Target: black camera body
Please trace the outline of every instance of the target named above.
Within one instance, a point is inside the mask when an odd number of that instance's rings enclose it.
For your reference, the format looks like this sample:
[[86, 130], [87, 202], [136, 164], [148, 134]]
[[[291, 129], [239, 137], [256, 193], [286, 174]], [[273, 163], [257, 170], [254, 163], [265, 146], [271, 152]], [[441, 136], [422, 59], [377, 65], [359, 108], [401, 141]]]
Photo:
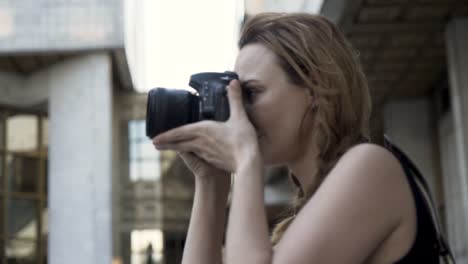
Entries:
[[213, 72], [205, 72], [194, 74], [190, 77], [189, 86], [197, 90], [196, 94], [186, 90], [159, 88], [155, 88], [149, 91], [147, 103], [146, 128], [146, 134], [149, 138], [153, 138], [159, 134], [176, 127], [204, 120], [226, 121], [229, 117], [230, 113], [226, 87], [231, 80], [238, 79], [237, 73], [227, 71], [223, 73]]

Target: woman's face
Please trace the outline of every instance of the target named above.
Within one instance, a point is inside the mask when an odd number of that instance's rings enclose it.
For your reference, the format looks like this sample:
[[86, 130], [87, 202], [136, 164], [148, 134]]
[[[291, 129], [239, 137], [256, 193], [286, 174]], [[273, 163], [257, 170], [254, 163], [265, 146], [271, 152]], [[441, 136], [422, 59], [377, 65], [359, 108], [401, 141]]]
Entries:
[[[265, 163], [269, 165], [286, 164], [295, 160], [302, 154], [303, 149], [307, 148], [308, 138], [300, 138], [300, 132], [301, 122], [312, 99], [307, 89], [290, 83], [285, 73], [279, 65], [275, 54], [263, 45], [259, 44], [248, 44], [241, 49], [236, 60], [235, 70], [239, 77], [244, 93], [244, 103], [249, 117], [257, 132], [260, 149]], [[307, 129], [309, 121], [306, 117], [303, 127]], [[307, 131], [304, 135], [311, 135]]]

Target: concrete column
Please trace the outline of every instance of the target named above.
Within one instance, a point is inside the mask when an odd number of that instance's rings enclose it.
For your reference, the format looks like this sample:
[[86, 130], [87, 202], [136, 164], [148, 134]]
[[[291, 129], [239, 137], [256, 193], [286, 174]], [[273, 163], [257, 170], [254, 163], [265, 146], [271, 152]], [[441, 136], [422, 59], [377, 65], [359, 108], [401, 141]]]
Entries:
[[425, 97], [420, 98], [391, 102], [386, 105], [383, 110], [384, 128], [384, 133], [388, 135], [413, 161], [418, 167], [426, 179], [433, 194], [435, 190], [435, 158], [433, 147], [432, 120], [430, 107], [431, 107], [429, 98]]
[[457, 18], [448, 23], [446, 33], [446, 43], [448, 59], [448, 66], [449, 82], [452, 106], [455, 145], [458, 162], [458, 174], [456, 179], [451, 179], [452, 183], [450, 185], [457, 188], [453, 192], [446, 195], [455, 195], [451, 202], [458, 204], [458, 210], [447, 211], [447, 226], [462, 239], [450, 238], [451, 245], [454, 250], [459, 263], [468, 263], [468, 175], [468, 83], [468, 44], [468, 18]]
[[467, 236], [463, 230], [466, 230], [466, 222], [463, 221], [463, 203], [460, 203], [461, 191], [460, 185], [459, 158], [457, 153], [457, 149], [455, 137], [455, 133], [453, 121], [453, 114], [449, 111], [441, 119], [439, 123], [440, 146], [441, 152], [442, 169], [444, 192], [445, 208], [446, 230], [446, 234], [449, 242], [459, 263], [466, 263], [466, 258], [464, 261], [462, 257], [463, 244], [466, 243]]
[[51, 264], [72, 263], [111, 263], [111, 254], [112, 248], [111, 235], [111, 127], [112, 107], [111, 103], [112, 97], [111, 61], [108, 53], [94, 53], [73, 59], [55, 66], [46, 72], [40, 73], [44, 75], [45, 81], [50, 87], [49, 111], [50, 115], [49, 182], [49, 236], [48, 257]]

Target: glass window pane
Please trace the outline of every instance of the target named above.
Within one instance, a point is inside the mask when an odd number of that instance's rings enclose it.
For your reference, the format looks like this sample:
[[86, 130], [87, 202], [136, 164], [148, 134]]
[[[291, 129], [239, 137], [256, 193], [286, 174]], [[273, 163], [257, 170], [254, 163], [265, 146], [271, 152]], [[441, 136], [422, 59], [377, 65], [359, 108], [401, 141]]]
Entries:
[[8, 217], [7, 226], [8, 237], [14, 237], [18, 238], [36, 240], [37, 236], [36, 229], [37, 231], [37, 202], [33, 200], [21, 199], [8, 199], [7, 206], [8, 210], [7, 217]]
[[13, 155], [13, 159], [9, 165], [9, 184], [10, 188], [13, 192], [17, 192], [30, 193], [37, 192], [38, 188], [39, 170], [39, 158], [24, 156], [26, 155], [16, 154], [18, 155]]
[[9, 151], [27, 152], [37, 151], [38, 120], [36, 116], [28, 115], [17, 115], [8, 118], [7, 125], [7, 139], [8, 145], [7, 147]]
[[129, 121], [129, 139], [132, 140], [144, 138], [146, 137], [145, 128], [145, 120], [131, 120], [133, 121]]
[[6, 246], [6, 255], [8, 260], [7, 263], [35, 263], [37, 242], [25, 239], [20, 239], [16, 238], [9, 241]]
[[140, 164], [140, 178], [143, 180], [154, 180], [159, 179], [160, 174], [159, 169], [159, 164], [155, 161], [142, 161]]
[[138, 138], [142, 138], [140, 139], [146, 138], [145, 127], [145, 120], [139, 120], [137, 121], [136, 121], [138, 125]]
[[130, 141], [130, 145], [129, 150], [130, 148], [130, 152], [129, 154], [130, 160], [134, 160], [139, 158], [139, 154], [137, 150], [138, 146], [138, 144], [134, 141]]
[[145, 140], [140, 143], [140, 149], [141, 153], [140, 157], [144, 159], [152, 159], [155, 161], [159, 158], [158, 152], [150, 140]]
[[136, 160], [131, 160], [129, 164], [130, 170], [130, 179], [134, 181], [139, 179], [138, 171], [138, 164]]
[[160, 171], [159, 158], [160, 153], [155, 149], [151, 141], [145, 136], [145, 130], [146, 120], [133, 120], [128, 122], [129, 146], [129, 177], [131, 181], [142, 180], [151, 180], [153, 181], [159, 178]]
[[[155, 263], [159, 263], [162, 261], [164, 248], [163, 247], [164, 239], [162, 230], [158, 229], [148, 229], [144, 230], [133, 230], [131, 233], [131, 263], [148, 263], [148, 253], [150, 250], [152, 259]], [[149, 250], [150, 246], [152, 248]]]

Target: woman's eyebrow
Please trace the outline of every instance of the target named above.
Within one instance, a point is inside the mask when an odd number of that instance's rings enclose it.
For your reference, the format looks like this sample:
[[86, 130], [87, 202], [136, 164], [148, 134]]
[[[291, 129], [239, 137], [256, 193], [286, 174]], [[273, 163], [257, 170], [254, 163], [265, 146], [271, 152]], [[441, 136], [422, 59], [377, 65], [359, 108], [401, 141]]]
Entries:
[[243, 86], [247, 85], [251, 83], [258, 82], [256, 83], [261, 83], [259, 80], [255, 79], [250, 79], [246, 80], [241, 80], [240, 82], [241, 86]]

